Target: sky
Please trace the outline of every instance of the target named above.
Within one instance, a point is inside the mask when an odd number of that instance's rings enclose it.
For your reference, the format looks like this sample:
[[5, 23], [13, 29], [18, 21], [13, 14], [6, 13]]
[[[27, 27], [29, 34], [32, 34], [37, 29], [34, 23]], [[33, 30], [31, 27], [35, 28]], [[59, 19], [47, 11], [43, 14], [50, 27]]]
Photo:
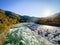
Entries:
[[0, 9], [11, 11], [21, 15], [25, 15], [38, 17], [42, 17], [49, 16], [55, 13], [60, 12], [60, 0], [0, 0]]

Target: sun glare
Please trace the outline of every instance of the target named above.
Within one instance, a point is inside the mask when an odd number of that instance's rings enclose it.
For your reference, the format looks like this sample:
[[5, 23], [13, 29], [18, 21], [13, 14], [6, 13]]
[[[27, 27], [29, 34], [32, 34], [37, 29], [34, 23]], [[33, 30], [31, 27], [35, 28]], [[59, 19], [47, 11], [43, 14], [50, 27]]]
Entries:
[[52, 15], [52, 11], [48, 9], [49, 10], [45, 10], [43, 14], [44, 17], [51, 16]]

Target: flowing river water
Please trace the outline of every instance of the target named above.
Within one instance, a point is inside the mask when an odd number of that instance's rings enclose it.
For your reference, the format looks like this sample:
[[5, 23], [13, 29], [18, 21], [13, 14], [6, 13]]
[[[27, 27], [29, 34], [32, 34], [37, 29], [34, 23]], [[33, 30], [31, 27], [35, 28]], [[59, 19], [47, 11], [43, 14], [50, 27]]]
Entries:
[[20, 23], [22, 24], [13, 25], [15, 26], [11, 27], [10, 31], [8, 33], [6, 38], [4, 42], [4, 45], [60, 45], [60, 27], [51, 26], [45, 25], [41, 25], [33, 23]]

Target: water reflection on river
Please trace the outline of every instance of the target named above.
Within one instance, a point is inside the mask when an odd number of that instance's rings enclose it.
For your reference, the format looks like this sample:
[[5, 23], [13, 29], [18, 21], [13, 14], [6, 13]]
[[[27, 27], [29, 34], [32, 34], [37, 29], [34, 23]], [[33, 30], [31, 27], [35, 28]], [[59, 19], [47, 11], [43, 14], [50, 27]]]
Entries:
[[60, 27], [57, 27], [45, 25], [40, 25], [39, 27], [38, 25], [37, 31], [38, 29], [38, 34], [45, 38], [51, 42], [57, 45], [60, 45]]
[[45, 32], [49, 31], [48, 32], [52, 33], [56, 32], [54, 33], [60, 33], [60, 27], [51, 26], [45, 25], [42, 25], [38, 26], [37, 30], [40, 30], [44, 32], [47, 31]]
[[41, 25], [33, 23], [29, 23], [31, 24], [28, 24], [28, 27], [37, 35], [41, 36], [45, 38], [52, 43], [57, 44], [55, 45], [60, 45], [60, 27], [53, 26], [45, 25]]

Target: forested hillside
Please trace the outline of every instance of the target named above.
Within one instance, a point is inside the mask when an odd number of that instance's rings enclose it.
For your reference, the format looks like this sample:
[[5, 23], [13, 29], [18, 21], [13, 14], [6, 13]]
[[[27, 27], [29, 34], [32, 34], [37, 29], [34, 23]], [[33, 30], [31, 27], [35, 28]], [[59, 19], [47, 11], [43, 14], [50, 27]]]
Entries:
[[19, 15], [17, 15], [14, 13], [7, 11], [3, 11], [5, 10], [0, 9], [0, 45], [3, 45], [1, 44], [4, 38], [4, 37], [7, 33], [9, 28], [14, 24], [15, 24], [19, 23], [20, 17], [19, 19]]
[[53, 15], [48, 17], [40, 18], [37, 20], [36, 19], [36, 23], [41, 24], [51, 25], [56, 26], [60, 26], [60, 12], [58, 13], [57, 13]]
[[15, 14], [11, 12], [2, 10], [0, 8], [0, 33], [2, 29], [3, 31], [5, 28], [6, 27], [7, 27], [13, 24], [19, 23], [20, 18]]

